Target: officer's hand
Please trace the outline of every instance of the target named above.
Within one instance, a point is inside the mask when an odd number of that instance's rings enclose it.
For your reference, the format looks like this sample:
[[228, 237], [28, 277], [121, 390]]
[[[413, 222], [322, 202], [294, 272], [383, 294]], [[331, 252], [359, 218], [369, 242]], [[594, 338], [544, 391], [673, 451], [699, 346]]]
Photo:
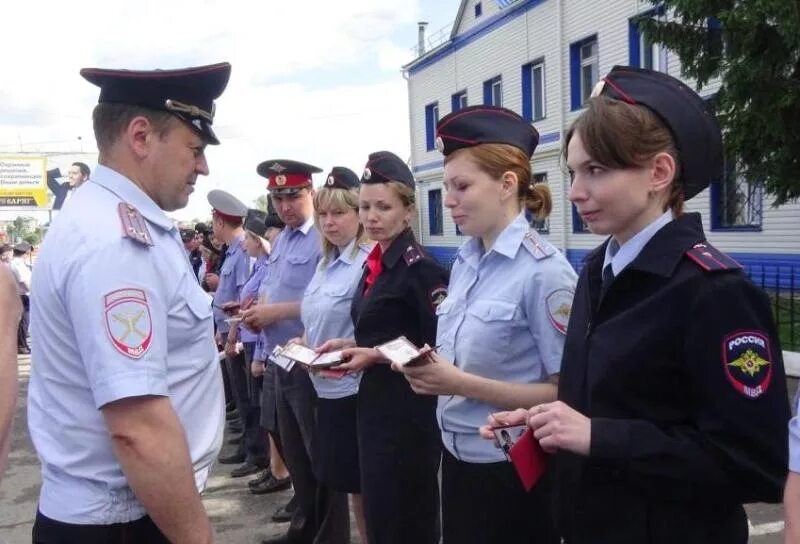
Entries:
[[519, 409], [512, 411], [504, 411], [491, 414], [487, 419], [487, 425], [480, 427], [479, 432], [482, 438], [489, 440], [495, 440], [494, 429], [501, 427], [520, 425], [525, 424], [529, 414], [528, 409]]
[[304, 343], [303, 337], [296, 337], [291, 339], [284, 345], [295, 344], [305, 346], [305, 341]]
[[210, 291], [216, 291], [219, 283], [219, 277], [217, 274], [209, 273], [206, 274], [204, 279]]
[[410, 365], [392, 365], [393, 370], [403, 373], [415, 393], [429, 395], [461, 395], [460, 389], [465, 377], [464, 372], [435, 352], [430, 352], [425, 357], [424, 364]]
[[356, 347], [355, 339], [345, 338], [339, 338], [335, 339], [331, 339], [325, 342], [319, 346], [314, 349], [318, 353], [325, 353], [343, 349], [348, 348]]
[[264, 361], [252, 360], [250, 369], [252, 377], [258, 378], [263, 376], [265, 371], [265, 365]]
[[225, 349], [224, 350], [227, 357], [232, 359], [236, 357], [238, 353], [236, 349], [236, 341], [232, 342], [228, 341], [225, 345]]
[[561, 401], [537, 405], [529, 410], [528, 426], [534, 431], [534, 437], [538, 439], [540, 444], [545, 451], [552, 453], [558, 450], [567, 450], [581, 455], [588, 456], [590, 451], [591, 435], [591, 420], [582, 414]]
[[336, 370], [345, 370], [349, 372], [355, 372], [363, 370], [375, 364], [383, 358], [378, 351], [373, 348], [353, 347], [343, 350], [343, 358], [345, 362], [335, 367]]
[[254, 331], [259, 331], [272, 324], [277, 320], [277, 316], [272, 306], [268, 304], [256, 304], [241, 313], [242, 321], [248, 328]]
[[225, 314], [232, 316], [238, 313], [240, 307], [240, 303], [237, 301], [230, 301], [221, 305], [221, 308]]

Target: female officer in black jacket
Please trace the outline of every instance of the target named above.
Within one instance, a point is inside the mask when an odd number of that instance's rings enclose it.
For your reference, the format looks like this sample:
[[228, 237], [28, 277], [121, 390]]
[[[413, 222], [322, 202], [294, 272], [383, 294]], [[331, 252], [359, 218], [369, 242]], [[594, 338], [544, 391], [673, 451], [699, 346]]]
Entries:
[[[572, 180], [569, 196], [592, 232], [611, 236], [587, 257], [577, 286], [563, 357], [558, 402], [530, 409], [527, 422], [544, 448], [555, 453], [554, 471], [558, 524], [567, 544], [646, 543], [746, 543], [749, 533], [743, 502], [779, 502], [787, 463], [788, 398], [780, 347], [767, 296], [750, 282], [737, 263], [706, 243], [699, 214], [682, 214], [682, 203], [722, 176], [721, 133], [705, 102], [683, 83], [662, 73], [617, 66], [599, 85], [586, 111], [567, 133], [565, 156]], [[510, 414], [499, 414], [493, 423], [504, 422]]]
[[[413, 176], [404, 162], [394, 154], [384, 151], [371, 154], [362, 177], [359, 199], [360, 217], [368, 236], [377, 243], [368, 258], [351, 306], [356, 347], [344, 351], [347, 362], [338, 368], [364, 371], [358, 394], [357, 419], [362, 498], [369, 544], [437, 544], [439, 540], [439, 499], [437, 475], [441, 454], [441, 445], [435, 415], [437, 396], [415, 394], [402, 374], [396, 373], [373, 347], [403, 336], [417, 346], [434, 345], [436, 337], [436, 307], [447, 295], [448, 273], [417, 244], [409, 225], [415, 208]], [[342, 340], [334, 340], [319, 346], [318, 351], [342, 347]]]

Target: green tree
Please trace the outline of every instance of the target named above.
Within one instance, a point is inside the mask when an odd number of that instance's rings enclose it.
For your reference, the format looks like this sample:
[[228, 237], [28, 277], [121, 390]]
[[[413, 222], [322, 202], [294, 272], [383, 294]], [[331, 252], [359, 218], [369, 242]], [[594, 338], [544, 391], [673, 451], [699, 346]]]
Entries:
[[254, 204], [255, 208], [261, 210], [265, 212], [269, 212], [269, 199], [268, 195], [260, 195], [254, 200]]
[[726, 156], [737, 158], [737, 170], [749, 180], [763, 182], [766, 192], [774, 196], [774, 206], [800, 198], [800, 67], [800, 2], [794, 0], [649, 0], [652, 4], [662, 5], [673, 15], [663, 20], [644, 18], [637, 21], [648, 40], [663, 44], [679, 57], [684, 76], [695, 78], [700, 88], [716, 77], [720, 77], [721, 85], [715, 99], [715, 107], [725, 136]]

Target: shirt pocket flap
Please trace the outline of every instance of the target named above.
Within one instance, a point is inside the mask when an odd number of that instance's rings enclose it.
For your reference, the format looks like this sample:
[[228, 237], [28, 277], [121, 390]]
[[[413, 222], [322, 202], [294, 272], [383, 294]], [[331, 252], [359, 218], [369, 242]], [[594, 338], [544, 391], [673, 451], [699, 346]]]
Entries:
[[304, 255], [290, 255], [286, 257], [289, 265], [296, 266], [303, 265], [309, 262], [310, 258], [308, 255], [302, 256]]
[[467, 308], [468, 313], [485, 322], [498, 321], [510, 321], [514, 319], [517, 311], [517, 305], [508, 301], [494, 300], [479, 300], [471, 303]]
[[192, 289], [191, 292], [187, 294], [186, 299], [187, 305], [191, 311], [200, 321], [210, 317], [212, 313], [212, 300], [210, 296], [204, 292], [196, 289]]

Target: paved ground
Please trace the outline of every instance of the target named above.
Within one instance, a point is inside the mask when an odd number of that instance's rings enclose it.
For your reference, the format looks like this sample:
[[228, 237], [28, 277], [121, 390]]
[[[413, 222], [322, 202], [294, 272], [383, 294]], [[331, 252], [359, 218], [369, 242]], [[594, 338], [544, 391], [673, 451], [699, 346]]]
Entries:
[[[20, 357], [20, 392], [9, 468], [0, 488], [0, 544], [30, 544], [31, 528], [36, 508], [40, 480], [38, 461], [27, 434], [25, 406], [29, 368], [29, 357]], [[248, 493], [246, 489], [246, 479], [233, 479], [228, 476], [231, 466], [217, 465], [204, 497], [204, 502], [218, 532], [218, 542], [226, 544], [256, 544], [264, 537], [278, 534], [285, 530], [285, 525], [277, 525], [267, 521], [271, 513], [290, 498], [290, 492], [257, 497]], [[781, 506], [758, 504], [747, 507], [752, 526], [750, 543], [759, 544], [778, 544], [783, 542], [782, 531], [783, 527]], [[790, 387], [792, 396], [798, 384], [793, 379]], [[353, 542], [358, 542], [354, 535]]]

